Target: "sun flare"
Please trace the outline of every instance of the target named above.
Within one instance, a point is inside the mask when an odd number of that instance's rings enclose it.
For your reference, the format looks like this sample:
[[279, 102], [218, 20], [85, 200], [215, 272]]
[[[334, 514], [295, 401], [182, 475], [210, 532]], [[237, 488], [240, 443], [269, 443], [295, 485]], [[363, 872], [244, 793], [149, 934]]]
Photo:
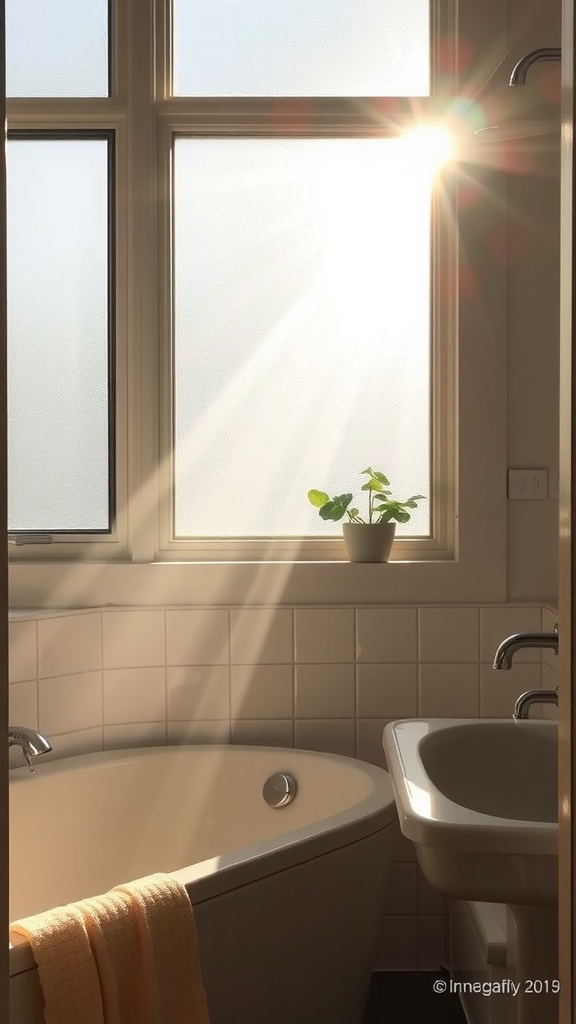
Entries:
[[428, 172], [435, 173], [455, 157], [455, 141], [453, 136], [445, 127], [435, 124], [424, 124], [406, 130], [402, 135], [402, 141], [406, 149], [407, 156], [417, 159]]

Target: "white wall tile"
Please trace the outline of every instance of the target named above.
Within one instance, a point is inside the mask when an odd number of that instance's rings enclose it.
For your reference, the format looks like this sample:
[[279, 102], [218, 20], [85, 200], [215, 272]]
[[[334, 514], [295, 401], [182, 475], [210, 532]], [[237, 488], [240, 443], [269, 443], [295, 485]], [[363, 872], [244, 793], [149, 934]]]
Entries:
[[[480, 610], [481, 624], [481, 660], [486, 663], [492, 663], [498, 645], [507, 637], [517, 632], [530, 631], [540, 631], [542, 627], [542, 616], [540, 607], [522, 606], [510, 606], [506, 607], [485, 607]], [[541, 661], [541, 651], [537, 649], [524, 649], [515, 654], [514, 658], [515, 662], [532, 662]]]
[[230, 610], [230, 659], [233, 664], [270, 664], [293, 663], [293, 614], [291, 609], [277, 609], [273, 608], [257, 609], [244, 608]]
[[419, 658], [424, 662], [458, 663], [477, 662], [479, 657], [479, 612], [477, 608], [429, 608], [419, 609]]
[[542, 661], [543, 665], [548, 665], [554, 672], [558, 672], [559, 668], [559, 659], [557, 654], [555, 654], [553, 649], [547, 648], [542, 648]]
[[294, 614], [295, 624], [295, 660], [300, 663], [354, 663], [354, 609], [306, 609], [296, 609]]
[[355, 725], [354, 720], [337, 719], [331, 720], [307, 719], [309, 720], [296, 720], [294, 724], [294, 743], [297, 748], [336, 753], [351, 757], [355, 757]]
[[39, 700], [39, 729], [52, 743], [51, 736], [69, 732], [77, 732], [95, 727], [101, 727], [103, 719], [103, 692], [101, 671], [94, 671], [41, 679], [38, 684]]
[[481, 665], [481, 692], [480, 713], [482, 718], [511, 718], [516, 700], [521, 693], [531, 689], [539, 689], [542, 684], [542, 666], [538, 664], [520, 664], [512, 664], [511, 670], [494, 670], [491, 665]]
[[200, 667], [171, 667], [167, 669], [167, 711], [168, 719], [174, 721], [213, 720], [224, 719], [228, 720], [230, 715], [230, 671], [228, 666], [204, 666]]
[[42, 618], [38, 620], [38, 672], [40, 677], [58, 676], [101, 669], [102, 665], [102, 618], [100, 612], [84, 614], [76, 614], [51, 618]]
[[35, 729], [38, 729], [38, 688], [37, 679], [14, 683], [8, 687], [9, 711], [9, 724], [13, 726], [20, 725]]
[[233, 744], [273, 746], [292, 748], [294, 744], [293, 739], [293, 721], [289, 720], [271, 720], [235, 721], [231, 722], [231, 740]]
[[163, 666], [165, 662], [165, 635], [164, 612], [160, 610], [125, 610], [103, 612], [103, 636], [104, 668], [129, 668], [155, 666]]
[[293, 714], [293, 670], [291, 665], [247, 666], [231, 666], [231, 719], [268, 719], [291, 718]]
[[[558, 612], [550, 608], [546, 607], [542, 609], [542, 630], [545, 632], [553, 632], [558, 624]], [[551, 648], [545, 648], [541, 650], [543, 663], [551, 666], [556, 672], [558, 669], [558, 656]]]
[[555, 668], [543, 662], [542, 667], [542, 688], [547, 689], [552, 689], [558, 686], [559, 682], [559, 675]]
[[166, 688], [165, 669], [161, 667], [138, 668], [105, 670], [103, 675], [104, 695], [104, 725], [127, 723], [166, 721]]
[[440, 717], [471, 718], [479, 716], [479, 666], [470, 664], [424, 664], [420, 666], [419, 693], [419, 716], [424, 717]]
[[418, 894], [418, 911], [420, 915], [437, 916], [443, 916], [447, 908], [447, 899], [440, 891], [432, 887], [427, 880], [418, 866], [418, 882], [417, 886]]
[[11, 683], [35, 679], [38, 673], [37, 662], [37, 624], [36, 620], [11, 621], [8, 628], [9, 636], [9, 679]]
[[418, 922], [418, 971], [437, 971], [441, 966], [446, 964], [446, 922], [444, 916], [420, 916]]
[[388, 719], [366, 718], [358, 718], [356, 722], [356, 758], [386, 769], [387, 765], [382, 740], [383, 729], [388, 723]]
[[542, 631], [553, 631], [558, 622], [558, 610], [545, 605], [542, 609]]
[[230, 740], [230, 720], [217, 720], [209, 721], [196, 720], [194, 721], [167, 721], [167, 744], [228, 744]]
[[66, 757], [70, 757], [103, 750], [103, 731], [101, 726], [92, 728], [60, 734], [52, 734], [49, 738], [53, 748], [52, 752], [42, 756], [42, 761], [55, 760]]
[[416, 971], [418, 967], [418, 917], [414, 916], [387, 916], [383, 917], [372, 970], [389, 971]]
[[413, 608], [393, 608], [387, 607], [378, 609], [360, 608], [357, 612], [357, 661], [362, 662], [417, 662], [417, 610]]
[[295, 716], [299, 718], [350, 718], [354, 716], [355, 696], [355, 672], [354, 665], [321, 665], [297, 665], [295, 677]]
[[393, 863], [390, 868], [383, 908], [384, 916], [395, 915], [413, 915], [417, 913], [417, 882], [418, 868], [415, 863]]
[[167, 647], [167, 665], [209, 665], [229, 663], [229, 614], [227, 610], [219, 609], [188, 609], [166, 611]]
[[157, 722], [147, 723], [112, 725], [104, 726], [104, 750], [166, 745], [166, 724]]
[[398, 718], [409, 718], [417, 715], [418, 684], [417, 665], [407, 663], [405, 664], [359, 664], [357, 668], [357, 713], [359, 717], [366, 718], [376, 717], [391, 720]]
[[392, 826], [394, 831], [393, 842], [393, 862], [398, 863], [413, 862], [417, 862], [416, 848], [414, 843], [406, 838], [402, 833], [398, 821]]

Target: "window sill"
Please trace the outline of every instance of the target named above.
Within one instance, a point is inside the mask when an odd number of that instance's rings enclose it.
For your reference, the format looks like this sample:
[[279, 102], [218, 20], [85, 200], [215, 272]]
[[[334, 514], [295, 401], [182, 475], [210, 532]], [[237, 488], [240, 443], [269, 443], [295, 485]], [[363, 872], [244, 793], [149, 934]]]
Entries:
[[12, 609], [49, 608], [54, 609], [121, 606], [190, 606], [338, 604], [354, 605], [471, 602], [501, 602], [506, 600], [506, 554], [493, 547], [475, 558], [446, 561], [392, 561], [384, 564], [350, 563], [346, 561], [268, 562], [155, 562], [150, 564], [65, 562], [11, 564], [9, 572], [9, 602]]

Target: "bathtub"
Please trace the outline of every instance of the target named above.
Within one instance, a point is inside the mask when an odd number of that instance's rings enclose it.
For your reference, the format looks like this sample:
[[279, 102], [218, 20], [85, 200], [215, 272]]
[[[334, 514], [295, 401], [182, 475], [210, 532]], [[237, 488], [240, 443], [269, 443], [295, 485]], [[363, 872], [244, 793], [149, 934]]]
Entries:
[[[389, 774], [375, 766], [341, 756], [292, 749], [232, 746], [177, 746], [89, 754], [36, 765], [36, 775], [21, 767], [10, 772], [11, 920], [106, 891], [116, 884], [158, 871], [169, 872], [186, 886], [194, 909], [211, 1024], [361, 1024], [379, 929], [396, 812]], [[29, 944], [15, 936], [10, 952], [10, 1024], [43, 1024], [41, 988]], [[263, 797], [263, 785], [275, 772], [289, 773], [297, 782], [297, 796], [283, 807], [270, 807]]]

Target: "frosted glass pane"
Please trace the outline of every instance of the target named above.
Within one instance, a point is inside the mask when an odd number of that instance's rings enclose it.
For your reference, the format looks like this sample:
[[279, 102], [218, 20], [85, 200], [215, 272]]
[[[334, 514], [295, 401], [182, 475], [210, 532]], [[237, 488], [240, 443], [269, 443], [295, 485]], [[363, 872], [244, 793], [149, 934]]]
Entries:
[[8, 97], [101, 97], [109, 94], [108, 73], [108, 0], [6, 0], [6, 93]]
[[7, 206], [9, 530], [105, 530], [109, 528], [108, 317], [108, 141], [101, 139], [78, 140], [10, 139], [7, 148]]
[[[175, 531], [178, 536], [294, 536], [339, 533], [339, 526], [324, 525], [305, 497], [312, 486], [336, 494], [360, 487], [359, 473], [369, 465], [388, 474], [400, 500], [418, 492], [429, 496], [430, 336], [430, 203], [432, 175], [420, 153], [403, 140], [354, 140], [182, 139], [175, 141]], [[429, 505], [427, 501], [400, 533], [429, 534]]]
[[429, 94], [429, 0], [256, 0], [174, 0], [174, 91], [175, 95], [226, 96], [416, 96]]

